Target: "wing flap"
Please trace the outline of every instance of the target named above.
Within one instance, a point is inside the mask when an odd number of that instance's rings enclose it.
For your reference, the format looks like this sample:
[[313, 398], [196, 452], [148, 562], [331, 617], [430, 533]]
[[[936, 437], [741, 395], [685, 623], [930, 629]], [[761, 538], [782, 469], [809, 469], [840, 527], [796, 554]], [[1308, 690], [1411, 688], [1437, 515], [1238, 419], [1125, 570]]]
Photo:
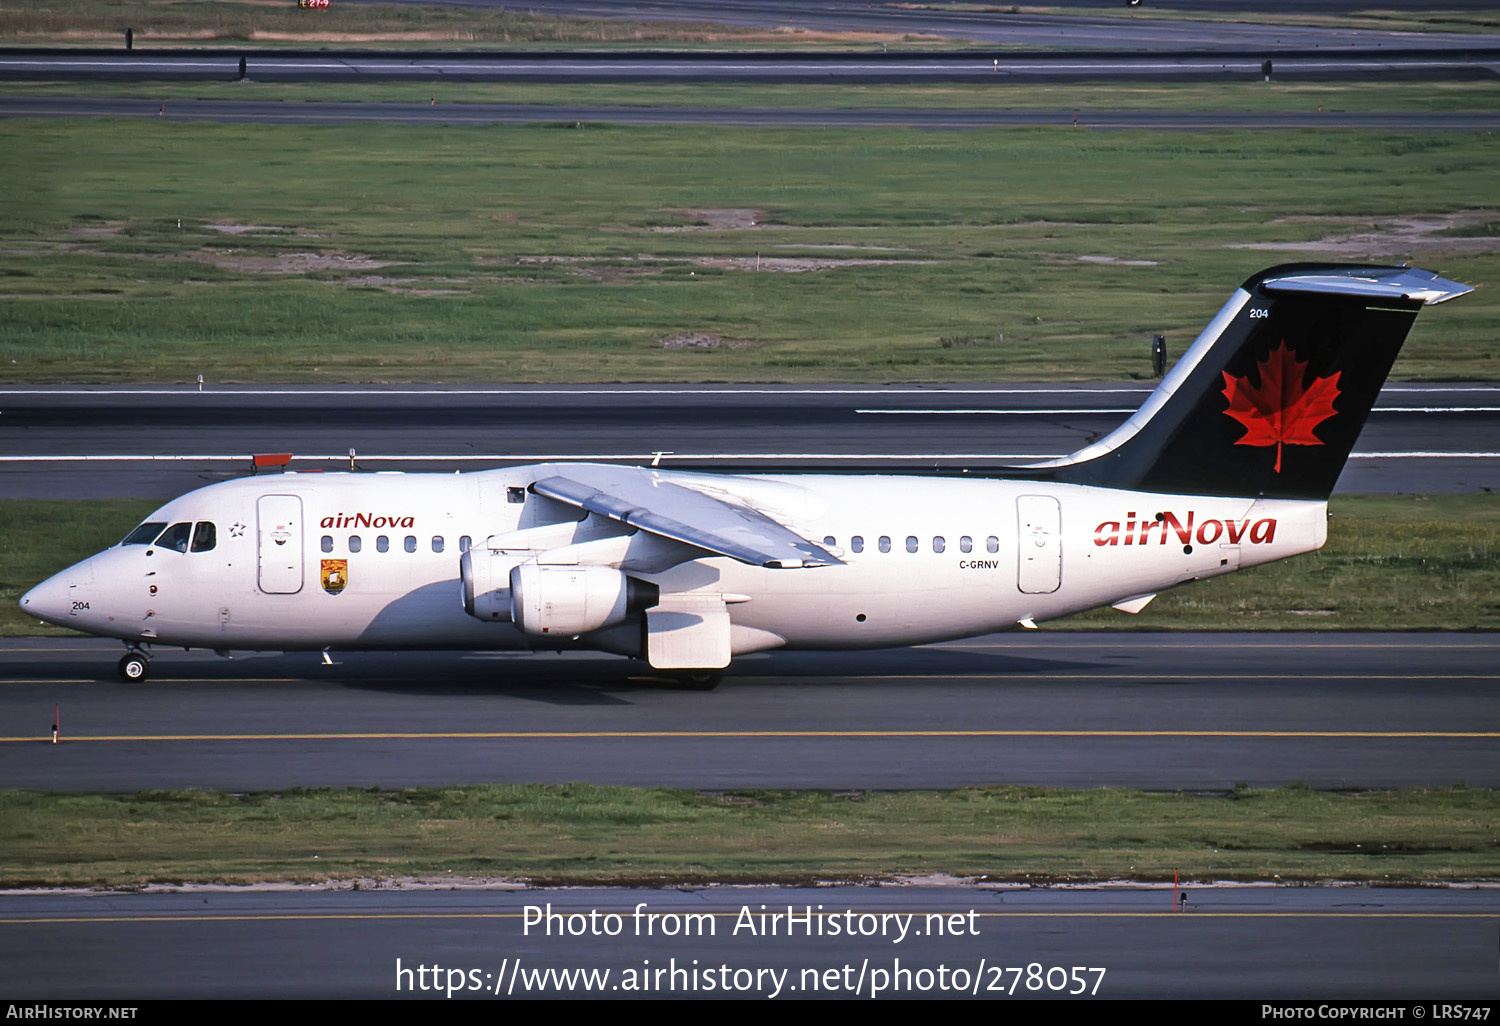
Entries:
[[708, 495], [672, 481], [669, 474], [643, 468], [590, 465], [577, 465], [533, 483], [532, 489], [538, 494], [555, 499], [655, 534], [753, 565], [787, 568], [841, 564], [841, 560], [749, 505]]

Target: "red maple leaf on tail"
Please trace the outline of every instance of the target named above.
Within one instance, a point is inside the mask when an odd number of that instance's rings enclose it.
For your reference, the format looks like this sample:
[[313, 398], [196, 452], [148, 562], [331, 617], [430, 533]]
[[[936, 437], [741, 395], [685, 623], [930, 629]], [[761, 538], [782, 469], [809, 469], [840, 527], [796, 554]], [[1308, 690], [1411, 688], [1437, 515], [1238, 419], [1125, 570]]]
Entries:
[[1252, 387], [1248, 377], [1235, 377], [1224, 371], [1224, 394], [1229, 401], [1225, 414], [1241, 423], [1248, 430], [1236, 445], [1277, 446], [1275, 473], [1281, 471], [1281, 448], [1283, 444], [1320, 445], [1325, 444], [1313, 434], [1313, 428], [1336, 413], [1332, 402], [1341, 394], [1337, 386], [1340, 373], [1314, 379], [1308, 387], [1301, 386], [1308, 362], [1298, 360], [1283, 340], [1257, 367], [1260, 384]]

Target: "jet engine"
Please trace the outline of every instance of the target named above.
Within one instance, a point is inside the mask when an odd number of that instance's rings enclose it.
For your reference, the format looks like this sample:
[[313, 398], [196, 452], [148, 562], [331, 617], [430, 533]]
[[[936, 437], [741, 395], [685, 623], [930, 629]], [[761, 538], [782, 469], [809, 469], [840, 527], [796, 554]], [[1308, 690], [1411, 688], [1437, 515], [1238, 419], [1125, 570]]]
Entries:
[[510, 570], [510, 596], [511, 618], [522, 631], [534, 635], [576, 635], [590, 632], [624, 621], [630, 614], [656, 604], [660, 596], [655, 585], [634, 579], [611, 567], [592, 565], [548, 565], [527, 561]]
[[510, 570], [531, 554], [517, 554], [480, 547], [471, 547], [460, 556], [460, 571], [464, 609], [468, 614], [482, 620], [503, 622], [511, 619], [509, 580]]

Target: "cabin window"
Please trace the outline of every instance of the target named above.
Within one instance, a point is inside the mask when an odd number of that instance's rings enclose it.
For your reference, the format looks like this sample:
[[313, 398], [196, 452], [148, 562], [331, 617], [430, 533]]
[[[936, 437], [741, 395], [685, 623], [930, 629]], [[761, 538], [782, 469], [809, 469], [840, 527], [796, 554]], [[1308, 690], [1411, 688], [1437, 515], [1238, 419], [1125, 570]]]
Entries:
[[906, 551], [909, 553], [916, 553], [919, 549], [919, 539], [915, 536], [908, 536], [906, 540]]
[[466, 552], [472, 547], [472, 540], [470, 536], [465, 535], [460, 537], [459, 542], [459, 547], [460, 553]]
[[945, 551], [946, 545], [945, 539], [941, 536], [935, 536], [932, 541], [933, 552], [938, 553], [942, 553]]
[[384, 553], [389, 551], [389, 540], [388, 536], [381, 535], [376, 538], [376, 548], [378, 552]]
[[122, 545], [149, 544], [155, 540], [166, 526], [165, 522], [145, 522], [129, 533], [121, 543]]
[[863, 551], [864, 545], [863, 537], [856, 535], [851, 538], [851, 550], [855, 553], [860, 553]]
[[191, 552], [204, 552], [213, 550], [216, 545], [216, 529], [213, 522], [197, 522], [191, 548]]
[[324, 535], [321, 539], [321, 551], [325, 553], [332, 553], [334, 544], [332, 536]]
[[361, 535], [352, 535], [348, 537], [348, 551], [351, 553], [357, 553], [361, 551], [362, 545]]
[[989, 553], [998, 553], [999, 549], [999, 542], [997, 536], [989, 536], [986, 541], [986, 548]]
[[431, 542], [431, 548], [433, 553], [439, 553], [443, 552], [444, 546], [444, 540], [442, 536], [433, 536]]
[[192, 527], [192, 523], [179, 523], [173, 525], [161, 534], [155, 543], [160, 547], [186, 553], [188, 549]]
[[889, 553], [891, 550], [891, 539], [887, 536], [881, 536], [878, 541], [878, 547], [880, 552], [885, 553]]
[[972, 550], [972, 540], [970, 536], [962, 536], [959, 543], [960, 551], [964, 553], [970, 553]]
[[832, 547], [836, 545], [836, 540], [835, 536], [825, 536], [823, 540], [823, 545]]
[[417, 539], [413, 536], [406, 536], [404, 540], [404, 548], [407, 553], [415, 553], [417, 549]]

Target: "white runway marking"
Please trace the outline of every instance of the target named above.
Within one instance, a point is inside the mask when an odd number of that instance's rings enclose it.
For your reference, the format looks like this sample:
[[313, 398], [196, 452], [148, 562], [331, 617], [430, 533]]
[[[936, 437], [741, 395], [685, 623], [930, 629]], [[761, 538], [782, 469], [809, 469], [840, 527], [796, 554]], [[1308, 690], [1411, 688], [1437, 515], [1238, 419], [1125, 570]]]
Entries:
[[1387, 458], [1410, 459], [1448, 458], [1468, 458], [1485, 459], [1500, 458], [1500, 452], [1453, 452], [1431, 451], [1418, 451], [1414, 452], [1383, 452], [1351, 453], [1349, 459], [1368, 459]]
[[[905, 409], [901, 408], [881, 409], [855, 409], [855, 414], [912, 415], [1076, 415], [1099, 414], [1130, 414], [1136, 412], [1134, 408], [1041, 408], [1033, 409], [1013, 408], [1009, 409], [955, 408]], [[1428, 406], [1424, 407], [1375, 407], [1371, 414], [1386, 413], [1444, 413], [1453, 414], [1500, 413], [1500, 407], [1489, 406], [1471, 407], [1447, 406]]]
[[1500, 392], [1500, 386], [1492, 385], [1451, 385], [1411, 386], [1389, 385], [1382, 388], [1382, 393], [1409, 392], [1460, 392], [1464, 391], [1493, 392]]
[[1375, 407], [1372, 413], [1495, 413], [1500, 412], [1500, 407], [1486, 406], [1482, 407]]
[[956, 408], [952, 409], [855, 409], [855, 414], [874, 415], [1048, 415], [1130, 414], [1135, 412], [1134, 408], [1073, 408], [999, 409]]

